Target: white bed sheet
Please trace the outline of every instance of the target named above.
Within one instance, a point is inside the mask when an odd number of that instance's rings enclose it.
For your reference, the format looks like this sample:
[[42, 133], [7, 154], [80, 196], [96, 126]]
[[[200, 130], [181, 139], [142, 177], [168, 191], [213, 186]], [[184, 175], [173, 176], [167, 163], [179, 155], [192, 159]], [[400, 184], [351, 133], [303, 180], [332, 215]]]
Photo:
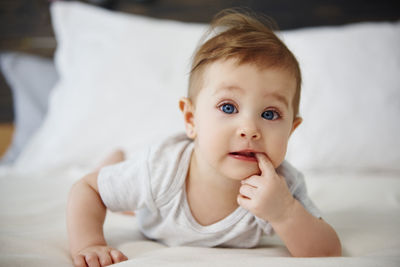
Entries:
[[[261, 246], [255, 249], [237, 249], [182, 247], [168, 247], [153, 241], [146, 240], [139, 232], [135, 217], [110, 212], [105, 225], [105, 234], [109, 244], [122, 250], [131, 259], [117, 266], [373, 266], [400, 267], [400, 209], [399, 128], [400, 101], [399, 63], [400, 23], [363, 24], [329, 28], [307, 29], [283, 33], [284, 40], [299, 58], [304, 79], [301, 110], [305, 121], [292, 138], [288, 157], [301, 170], [310, 170], [305, 175], [311, 197], [323, 213], [323, 217], [338, 231], [343, 247], [343, 258], [292, 258], [278, 237], [265, 238]], [[182, 124], [175, 100], [184, 94], [186, 83], [182, 78], [187, 62], [204, 26], [156, 20], [114, 13], [79, 3], [59, 1], [52, 6], [52, 17], [59, 46], [56, 55], [56, 66], [62, 78], [53, 90], [49, 105], [49, 112], [42, 126], [23, 152], [13, 168], [0, 167], [0, 266], [73, 266], [69, 255], [65, 219], [65, 211], [68, 192], [73, 182], [81, 177], [99, 157], [103, 158], [107, 151], [121, 145], [125, 148], [136, 148], [137, 143], [144, 144], [152, 133], [165, 135], [170, 129], [178, 129]], [[149, 102], [160, 109], [148, 109]]]
[[[340, 266], [400, 266], [400, 174], [371, 174], [331, 173], [327, 174], [307, 173], [306, 178], [311, 197], [323, 212], [323, 217], [338, 231], [343, 247], [343, 257], [333, 258], [292, 258], [277, 237], [265, 238], [260, 248], [250, 249], [208, 248], [188, 247], [167, 247], [154, 241], [146, 240], [139, 232], [135, 217], [113, 213], [108, 214], [105, 225], [105, 235], [110, 244], [122, 250], [129, 258], [128, 262], [121, 263], [116, 266], [267, 266]], [[68, 192], [73, 182], [88, 170], [74, 166], [26, 175], [4, 168], [0, 169], [0, 266], [73, 266], [69, 256], [65, 220], [65, 211]]]

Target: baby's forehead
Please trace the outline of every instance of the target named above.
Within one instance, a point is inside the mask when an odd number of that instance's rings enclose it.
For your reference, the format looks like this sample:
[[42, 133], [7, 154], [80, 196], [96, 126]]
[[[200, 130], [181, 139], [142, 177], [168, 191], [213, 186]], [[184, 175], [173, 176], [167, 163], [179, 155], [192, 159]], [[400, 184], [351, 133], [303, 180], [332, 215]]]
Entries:
[[237, 61], [218, 61], [210, 64], [203, 74], [204, 87], [212, 86], [216, 93], [223, 91], [242, 93], [243, 94], [253, 92], [252, 88], [254, 87], [261, 88], [256, 93], [267, 96], [272, 92], [279, 94], [287, 94], [292, 95], [297, 86], [297, 81], [294, 74], [286, 68], [277, 66], [261, 67], [255, 64], [247, 63], [238, 64]]
[[202, 76], [207, 75], [214, 74], [218, 77], [228, 77], [233, 76], [233, 78], [238, 74], [243, 73], [259, 75], [264, 76], [269, 76], [278, 74], [281, 76], [285, 76], [285, 79], [296, 81], [295, 73], [290, 66], [282, 63], [280, 64], [274, 64], [264, 61], [262, 63], [255, 61], [241, 61], [235, 58], [229, 58], [225, 59], [220, 59], [206, 65], [204, 71], [202, 72]]
[[[296, 93], [298, 85], [298, 81], [294, 73], [289, 68], [282, 66], [259, 65], [252, 62], [241, 62], [234, 58], [228, 59], [220, 59], [205, 65], [197, 74], [198, 75], [195, 83], [197, 83], [197, 89], [192, 91], [191, 98], [196, 103], [197, 95], [203, 91], [207, 91], [209, 96], [218, 94], [222, 92], [239, 95], [239, 93], [245, 94], [249, 94], [249, 88], [256, 87], [266, 89], [256, 93], [256, 97], [274, 97], [286, 103], [293, 103]], [[215, 91], [210, 92], [211, 89]], [[272, 90], [274, 93], [270, 94]]]

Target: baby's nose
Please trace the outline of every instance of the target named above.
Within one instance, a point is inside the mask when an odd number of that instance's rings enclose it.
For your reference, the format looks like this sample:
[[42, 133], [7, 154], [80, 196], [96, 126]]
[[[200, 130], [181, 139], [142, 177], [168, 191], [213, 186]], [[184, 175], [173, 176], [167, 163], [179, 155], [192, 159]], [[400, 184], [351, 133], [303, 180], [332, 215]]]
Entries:
[[241, 138], [245, 138], [253, 140], [257, 140], [260, 139], [261, 135], [259, 131], [254, 127], [243, 127], [239, 129], [239, 134]]

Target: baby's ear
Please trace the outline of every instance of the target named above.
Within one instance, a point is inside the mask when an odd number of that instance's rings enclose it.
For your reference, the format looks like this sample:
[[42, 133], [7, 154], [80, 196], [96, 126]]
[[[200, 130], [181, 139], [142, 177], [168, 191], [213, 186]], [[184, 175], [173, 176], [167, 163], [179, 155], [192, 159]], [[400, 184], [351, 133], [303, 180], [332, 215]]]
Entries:
[[302, 122], [304, 120], [300, 117], [298, 116], [296, 116], [293, 122], [292, 128], [290, 134], [291, 136], [292, 134]]
[[179, 100], [179, 107], [183, 114], [185, 127], [187, 136], [193, 140], [196, 136], [194, 121], [194, 108], [192, 103], [190, 99], [185, 97], [184, 97]]

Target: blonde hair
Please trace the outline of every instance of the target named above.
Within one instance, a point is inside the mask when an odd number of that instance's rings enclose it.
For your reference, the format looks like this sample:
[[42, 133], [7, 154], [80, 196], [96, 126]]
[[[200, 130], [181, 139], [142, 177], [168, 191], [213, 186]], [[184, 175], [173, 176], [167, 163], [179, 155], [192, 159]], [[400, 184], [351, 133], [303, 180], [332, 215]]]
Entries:
[[197, 95], [202, 84], [202, 76], [206, 66], [218, 60], [223, 60], [233, 58], [237, 59], [238, 65], [247, 63], [254, 64], [261, 69], [266, 69], [272, 67], [282, 68], [292, 74], [296, 80], [296, 90], [293, 102], [294, 115], [298, 115], [301, 86], [301, 74], [298, 62], [293, 54], [277, 36], [274, 32], [274, 27], [269, 19], [242, 9], [226, 9], [217, 14], [212, 21], [209, 29], [203, 39], [208, 38], [196, 51], [193, 58], [189, 79], [189, 84], [188, 97], [194, 102]]

